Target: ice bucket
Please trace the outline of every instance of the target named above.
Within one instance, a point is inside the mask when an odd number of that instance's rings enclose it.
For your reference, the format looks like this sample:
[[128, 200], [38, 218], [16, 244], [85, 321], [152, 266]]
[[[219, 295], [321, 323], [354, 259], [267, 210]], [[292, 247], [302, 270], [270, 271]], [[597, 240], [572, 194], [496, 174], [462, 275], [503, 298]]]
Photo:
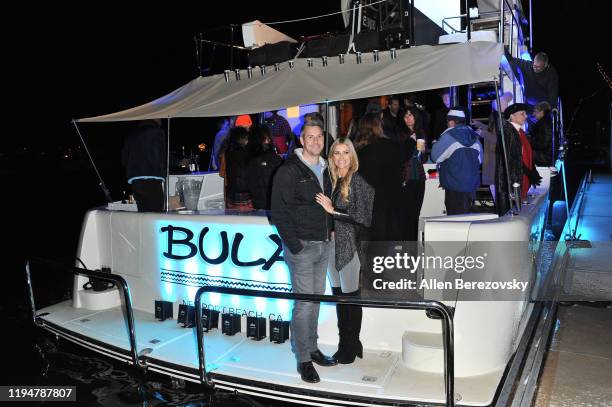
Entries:
[[184, 204], [188, 210], [197, 210], [202, 183], [202, 180], [190, 179], [184, 179], [179, 181], [177, 187], [183, 199]]

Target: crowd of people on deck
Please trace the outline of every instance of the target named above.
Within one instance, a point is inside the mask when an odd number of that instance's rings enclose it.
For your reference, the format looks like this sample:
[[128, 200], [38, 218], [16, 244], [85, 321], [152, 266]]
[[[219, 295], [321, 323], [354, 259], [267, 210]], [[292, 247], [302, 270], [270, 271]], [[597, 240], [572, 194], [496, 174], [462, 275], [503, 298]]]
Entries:
[[[283, 256], [289, 268], [293, 293], [324, 294], [326, 277], [330, 280], [334, 295], [360, 296], [360, 241], [418, 241], [418, 224], [425, 193], [426, 175], [423, 164], [429, 160], [436, 164], [440, 187], [444, 189], [446, 215], [470, 214], [477, 189], [484, 184], [490, 186], [498, 214], [503, 215], [510, 209], [512, 188], [516, 188], [524, 201], [531, 186], [538, 186], [541, 180], [535, 166], [553, 166], [551, 104], [548, 100], [537, 100], [528, 136], [524, 128], [531, 110], [528, 104], [512, 103], [513, 95], [505, 92], [495, 103], [487, 124], [470, 120], [465, 108], [451, 105], [448, 90], [439, 94], [444, 107], [431, 113], [420, 104], [414, 94], [390, 96], [384, 110], [377, 100], [370, 100], [362, 114], [356, 111], [345, 135], [334, 140], [326, 133], [322, 115], [316, 112], [305, 115], [299, 137], [294, 134], [287, 120], [274, 110], [262, 125], [254, 125], [249, 115], [221, 119], [212, 152], [211, 168], [219, 171], [225, 182], [226, 208], [242, 210], [268, 209], [283, 242]], [[352, 363], [356, 357], [363, 357], [363, 347], [359, 339], [362, 315], [361, 306], [338, 304], [336, 308], [339, 334], [338, 351], [332, 356], [324, 355], [317, 346], [318, 303], [297, 301], [292, 311], [291, 342], [301, 380], [314, 383], [320, 380], [312, 362], [322, 366]], [[157, 147], [163, 145], [163, 135], [158, 122], [146, 121], [128, 136], [124, 152], [124, 160], [140, 211], [162, 210], [163, 204], [161, 157], [155, 164], [147, 156], [149, 147], [141, 140], [148, 135], [154, 137]], [[540, 55], [530, 67], [520, 65], [523, 70], [532, 70], [534, 86], [553, 86], [537, 76], [548, 68], [548, 60]], [[527, 95], [542, 96], [533, 90]], [[327, 157], [324, 148], [330, 145]]]

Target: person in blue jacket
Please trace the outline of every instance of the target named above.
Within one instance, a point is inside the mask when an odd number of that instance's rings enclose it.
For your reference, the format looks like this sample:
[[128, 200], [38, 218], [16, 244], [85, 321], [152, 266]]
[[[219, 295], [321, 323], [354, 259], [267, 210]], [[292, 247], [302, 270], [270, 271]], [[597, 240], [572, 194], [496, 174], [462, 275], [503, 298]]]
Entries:
[[447, 215], [456, 215], [470, 212], [475, 193], [481, 182], [480, 170], [483, 154], [483, 149], [478, 139], [478, 134], [466, 124], [465, 110], [460, 107], [453, 107], [447, 114], [448, 129], [442, 133], [437, 143], [434, 144], [431, 153], [431, 159], [436, 162], [441, 186], [445, 191], [445, 203]]

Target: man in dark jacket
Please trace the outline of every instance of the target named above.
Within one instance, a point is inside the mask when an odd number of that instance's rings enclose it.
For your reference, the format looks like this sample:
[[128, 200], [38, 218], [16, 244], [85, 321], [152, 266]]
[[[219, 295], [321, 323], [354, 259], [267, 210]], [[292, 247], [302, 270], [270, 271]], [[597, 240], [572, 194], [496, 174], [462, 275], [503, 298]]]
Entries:
[[436, 162], [439, 175], [440, 184], [445, 190], [445, 203], [447, 215], [453, 215], [467, 213], [471, 211], [472, 202], [475, 196], [475, 192], [480, 184], [480, 164], [482, 160], [482, 147], [478, 139], [478, 134], [470, 127], [465, 124], [465, 110], [459, 107], [454, 107], [448, 112], [447, 119], [449, 128], [441, 135], [439, 141], [432, 146], [431, 159]]
[[122, 161], [126, 171], [126, 177], [132, 188], [139, 212], [160, 212], [164, 210], [164, 198], [163, 183], [166, 177], [167, 145], [165, 134], [161, 128], [161, 119], [139, 121], [138, 128], [127, 136], [122, 153]]
[[264, 126], [257, 135], [258, 148], [254, 149], [254, 156], [249, 161], [247, 174], [250, 193], [254, 209], [262, 209], [269, 210], [273, 177], [276, 171], [283, 161], [281, 157], [276, 152], [273, 146], [269, 129]]
[[[323, 294], [325, 290], [326, 274], [330, 249], [330, 219], [326, 212], [315, 200], [316, 194], [324, 191], [326, 186], [330, 181], [325, 170], [326, 162], [320, 156], [324, 146], [323, 123], [317, 120], [306, 120], [301, 131], [302, 149], [297, 149], [278, 170], [274, 178], [272, 194], [272, 219], [283, 241], [283, 255], [290, 272], [293, 293]], [[321, 381], [312, 362], [325, 366], [333, 366], [338, 363], [333, 357], [325, 356], [317, 347], [317, 327], [319, 311], [319, 303], [299, 302], [294, 303], [291, 324], [291, 339], [292, 349], [297, 360], [297, 369], [304, 381], [314, 383]]]
[[549, 64], [549, 59], [547, 54], [543, 52], [538, 53], [534, 58], [534, 62], [512, 57], [506, 50], [506, 57], [511, 66], [515, 70], [520, 70], [523, 80], [526, 103], [534, 107], [537, 103], [544, 101], [548, 102], [552, 108], [557, 107], [558, 91], [558, 75], [554, 67]]
[[398, 96], [394, 95], [389, 98], [389, 99], [387, 108], [382, 111], [382, 115], [383, 129], [385, 135], [394, 141], [398, 141], [400, 136], [399, 120], [398, 117], [400, 106], [400, 101]]
[[[505, 121], [502, 125], [504, 141], [502, 145], [500, 132], [499, 136], [496, 169], [496, 209], [499, 216], [505, 215], [511, 208], [510, 199], [515, 194], [514, 185], [517, 185], [520, 197], [514, 196], [514, 198], [526, 199], [528, 191], [531, 185], [538, 186], [542, 180], [533, 164], [532, 150], [528, 139], [523, 129], [530, 108], [528, 104], [516, 103], [509, 106], [504, 112]], [[505, 146], [505, 160], [503, 145]]]
[[549, 166], [553, 165], [553, 158], [554, 152], [552, 151], [553, 143], [553, 134], [551, 112], [551, 108], [548, 102], [540, 102], [535, 106], [534, 113], [535, 118], [537, 121], [528, 129], [531, 137], [531, 144], [534, 151], [534, 157], [535, 165], [540, 166]]

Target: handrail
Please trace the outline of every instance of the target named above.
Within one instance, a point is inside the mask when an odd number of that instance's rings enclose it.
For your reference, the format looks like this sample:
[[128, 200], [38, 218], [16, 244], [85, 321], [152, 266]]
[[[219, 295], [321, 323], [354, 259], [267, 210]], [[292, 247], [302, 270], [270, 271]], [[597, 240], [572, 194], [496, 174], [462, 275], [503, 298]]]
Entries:
[[115, 283], [121, 290], [124, 296], [129, 335], [130, 347], [130, 353], [133, 364], [138, 367], [145, 367], [144, 363], [141, 363], [137, 353], [135, 329], [133, 311], [129, 287], [125, 279], [119, 275], [82, 269], [74, 266], [70, 267], [62, 263], [46, 259], [38, 258], [34, 257], [26, 262], [26, 275], [30, 298], [30, 303], [34, 321], [37, 325], [41, 326], [40, 320], [36, 315], [36, 311], [32, 289], [30, 269], [29, 266], [30, 262], [46, 265], [69, 271], [75, 275], [83, 275], [94, 278]]
[[[567, 224], [569, 229], [569, 234], [566, 235], [566, 240], [570, 240], [572, 241], [579, 240], [581, 235], [576, 236], [579, 220], [580, 214], [581, 209], [584, 202], [584, 195], [592, 178], [592, 170], [589, 171], [583, 178], [578, 189], [578, 192], [576, 196], [572, 205], [571, 212], [568, 216], [567, 220]], [[571, 224], [572, 218], [575, 214], [576, 220], [575, 225], [572, 230]]]
[[454, 328], [453, 317], [447, 306], [437, 301], [399, 301], [379, 299], [357, 299], [353, 297], [320, 295], [293, 293], [287, 293], [241, 289], [205, 285], [199, 288], [195, 295], [196, 329], [197, 338], [200, 382], [210, 387], [215, 387], [213, 382], [206, 371], [203, 328], [202, 323], [202, 309], [201, 298], [204, 293], [209, 292], [224, 294], [255, 297], [294, 300], [313, 302], [326, 302], [331, 303], [357, 305], [374, 308], [380, 308], [436, 310], [441, 314], [444, 356], [445, 394], [447, 406], [453, 407], [455, 402], [454, 395]]
[[513, 29], [515, 25], [517, 28], [517, 33], [520, 41], [524, 44], [524, 36], [520, 25], [515, 15], [516, 10], [512, 6], [507, 0], [500, 0], [500, 34], [501, 42], [505, 44], [504, 38], [505, 34], [505, 20], [506, 6], [513, 20], [510, 23], [510, 27], [509, 44], [508, 44], [510, 52], [512, 55], [513, 43]]

